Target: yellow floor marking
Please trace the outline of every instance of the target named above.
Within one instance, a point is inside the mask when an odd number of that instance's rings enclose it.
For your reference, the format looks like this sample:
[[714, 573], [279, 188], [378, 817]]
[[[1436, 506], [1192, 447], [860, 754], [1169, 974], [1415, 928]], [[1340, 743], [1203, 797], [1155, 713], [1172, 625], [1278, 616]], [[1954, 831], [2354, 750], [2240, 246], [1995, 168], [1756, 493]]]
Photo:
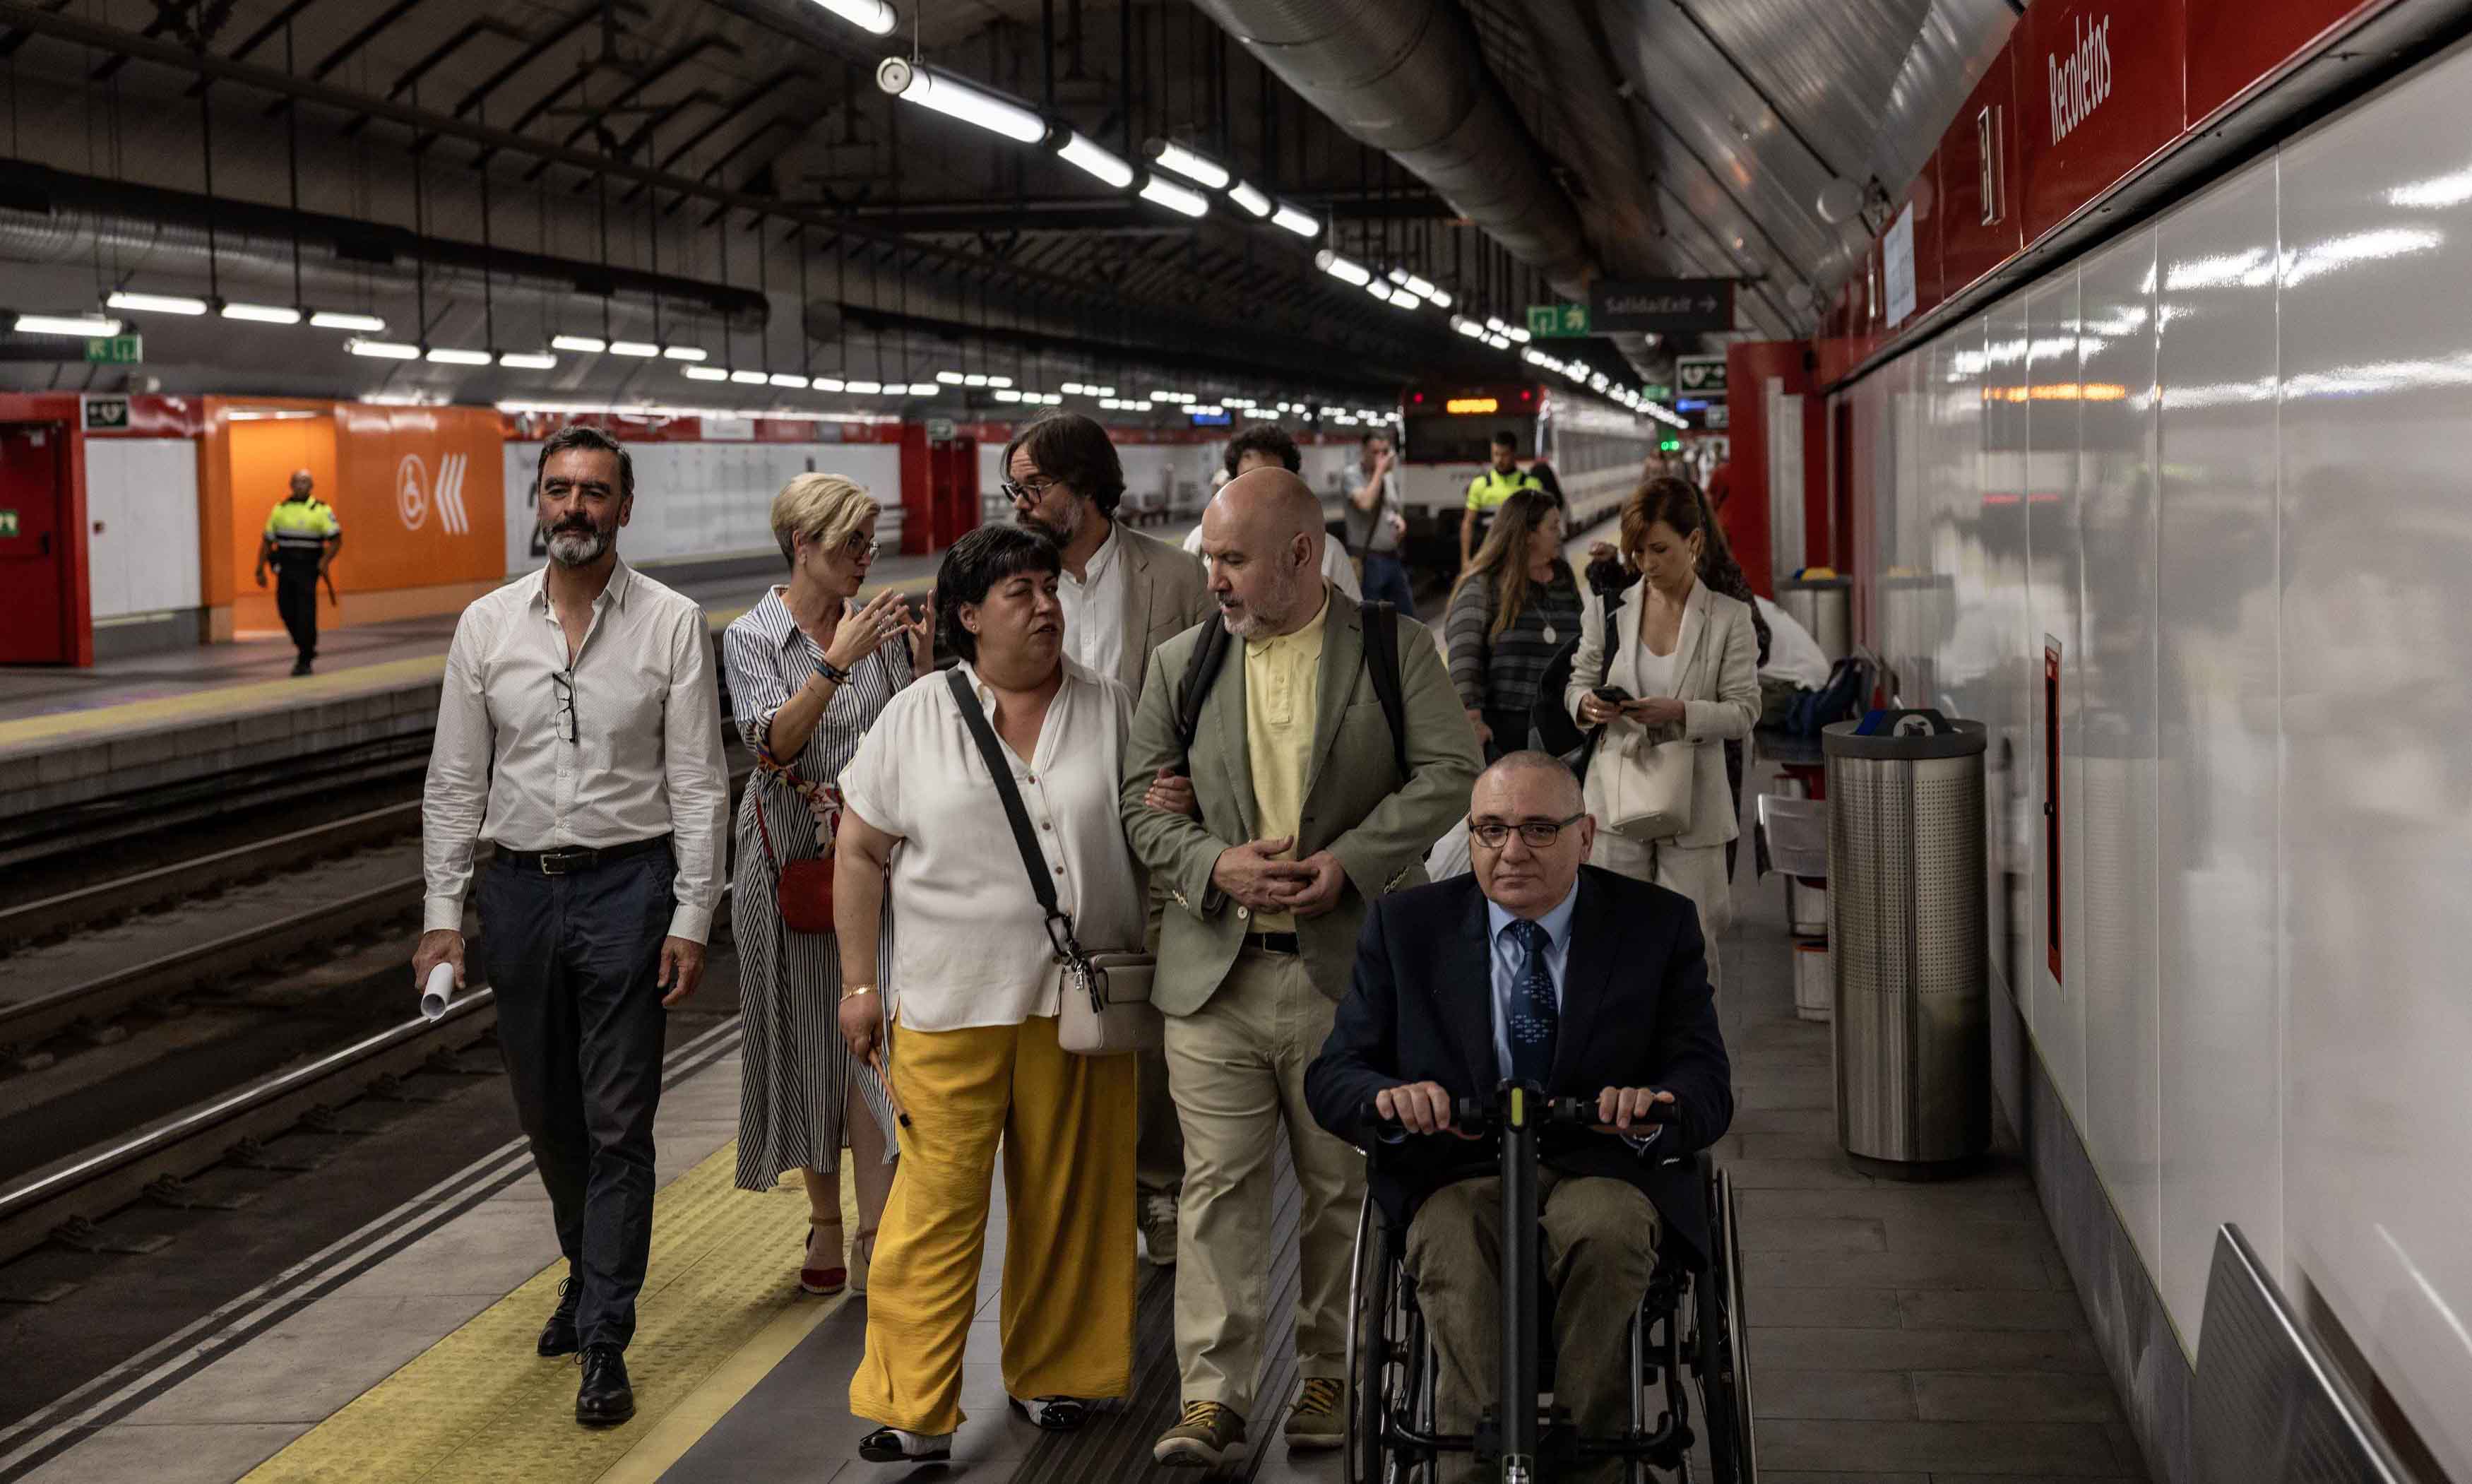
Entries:
[[[247, 1476], [245, 1484], [401, 1484], [450, 1480], [460, 1484], [586, 1484], [608, 1473], [637, 1448], [677, 1448], [664, 1468], [707, 1426], [742, 1396], [838, 1303], [799, 1295], [795, 1277], [808, 1209], [795, 1176], [764, 1195], [734, 1189], [735, 1142], [715, 1153], [657, 1195], [650, 1268], [628, 1357], [638, 1408], [634, 1421], [615, 1428], [587, 1430], [572, 1419], [579, 1371], [570, 1361], [538, 1359], [534, 1337], [554, 1303], [564, 1264], [554, 1264], [319, 1424]], [[845, 1197], [844, 1230], [855, 1224]]]

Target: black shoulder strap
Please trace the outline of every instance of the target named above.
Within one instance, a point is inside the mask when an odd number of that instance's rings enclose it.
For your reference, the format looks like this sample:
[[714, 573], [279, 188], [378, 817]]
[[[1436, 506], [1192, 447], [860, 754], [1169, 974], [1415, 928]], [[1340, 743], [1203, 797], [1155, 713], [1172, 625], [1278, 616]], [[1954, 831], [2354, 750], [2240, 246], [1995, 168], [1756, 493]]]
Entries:
[[1394, 607], [1386, 601], [1363, 605], [1365, 624], [1365, 652], [1370, 679], [1390, 731], [1397, 773], [1402, 782], [1409, 777], [1403, 690], [1398, 656], [1397, 616]]
[[1070, 916], [1061, 911], [1048, 870], [1000, 743], [961, 665], [946, 670], [946, 679], [959, 709], [973, 737], [989, 771], [1012, 830], [1019, 854], [1045, 918], [1051, 942], [1059, 954], [1076, 953]]
[[1626, 587], [1607, 590], [1600, 595], [1601, 609], [1602, 651], [1600, 671], [1596, 683], [1600, 688], [1605, 684], [1609, 677], [1617, 641], [1615, 614], [1622, 605], [1622, 594], [1629, 589]]
[[1188, 756], [1198, 733], [1200, 714], [1225, 657], [1229, 638], [1224, 623], [1215, 613], [1203, 621], [1202, 632], [1188, 656], [1178, 698], [1177, 731], [1181, 751]]

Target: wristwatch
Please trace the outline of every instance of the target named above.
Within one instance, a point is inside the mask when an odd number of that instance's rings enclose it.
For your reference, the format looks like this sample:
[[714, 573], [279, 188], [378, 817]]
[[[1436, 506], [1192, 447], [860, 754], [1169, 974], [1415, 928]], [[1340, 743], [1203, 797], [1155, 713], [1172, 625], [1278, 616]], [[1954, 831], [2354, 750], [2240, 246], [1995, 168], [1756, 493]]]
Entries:
[[845, 987], [841, 997], [845, 1000], [864, 994], [876, 993], [877, 987], [872, 984], [860, 984]]
[[850, 672], [835, 665], [828, 658], [820, 657], [816, 665], [816, 673], [838, 685], [846, 685], [850, 679]]

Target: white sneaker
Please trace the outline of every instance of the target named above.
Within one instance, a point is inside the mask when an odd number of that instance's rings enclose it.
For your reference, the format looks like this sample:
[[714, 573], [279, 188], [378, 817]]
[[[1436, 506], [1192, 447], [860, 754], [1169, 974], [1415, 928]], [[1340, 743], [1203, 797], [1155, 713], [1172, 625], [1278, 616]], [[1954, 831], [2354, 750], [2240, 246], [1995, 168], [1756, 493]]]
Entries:
[[950, 1460], [953, 1434], [949, 1433], [929, 1435], [884, 1426], [866, 1436], [859, 1444], [859, 1453], [862, 1460], [880, 1463], [902, 1462], [929, 1462]]

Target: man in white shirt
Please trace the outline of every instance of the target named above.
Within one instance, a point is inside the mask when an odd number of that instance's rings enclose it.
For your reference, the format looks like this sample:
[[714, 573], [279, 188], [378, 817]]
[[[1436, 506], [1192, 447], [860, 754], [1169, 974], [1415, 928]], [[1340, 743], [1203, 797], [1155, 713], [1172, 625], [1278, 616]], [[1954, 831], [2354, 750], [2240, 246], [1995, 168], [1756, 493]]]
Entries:
[[[1065, 612], [1065, 654], [1088, 671], [1117, 679], [1138, 699], [1152, 654], [1160, 644], [1200, 622], [1215, 611], [1200, 562], [1113, 518], [1126, 488], [1121, 462], [1104, 426], [1083, 415], [1061, 411], [1045, 414], [1021, 427], [1004, 451], [1005, 495], [1012, 502], [1018, 524], [1049, 536], [1062, 552], [1058, 594]], [[1138, 1053], [1141, 1110], [1138, 1173], [1140, 1229], [1152, 1262], [1164, 1266], [1177, 1261], [1176, 1222], [1184, 1161], [1180, 1128], [1168, 1089], [1163, 1055], [1155, 1049]]]
[[649, 1255], [654, 1191], [654, 1123], [661, 1088], [666, 1009], [695, 992], [718, 898], [729, 801], [708, 629], [699, 606], [620, 562], [615, 537], [630, 517], [634, 480], [628, 452], [606, 433], [572, 425], [544, 443], [536, 476], [536, 508], [551, 564], [468, 606], [449, 651], [423, 804], [424, 929], [413, 958], [416, 984], [443, 964], [464, 984], [464, 912], [479, 841], [495, 848], [478, 884], [485, 961], [516, 1107], [549, 1199], [569, 1276], [536, 1347], [541, 1355], [582, 1353], [578, 1422], [608, 1426], [634, 1413], [624, 1358]]
[[[1261, 468], [1281, 467], [1292, 473], [1300, 473], [1301, 454], [1294, 440], [1276, 424], [1259, 423], [1241, 430], [1228, 443], [1223, 467], [1214, 480], [1214, 492], [1237, 476]], [[1362, 601], [1365, 592], [1347, 548], [1337, 540], [1324, 540], [1320, 575], [1352, 600]], [[1183, 541], [1184, 551], [1201, 557], [1202, 531], [1198, 523]], [[1396, 604], [1402, 613], [1414, 617], [1413, 601]]]

